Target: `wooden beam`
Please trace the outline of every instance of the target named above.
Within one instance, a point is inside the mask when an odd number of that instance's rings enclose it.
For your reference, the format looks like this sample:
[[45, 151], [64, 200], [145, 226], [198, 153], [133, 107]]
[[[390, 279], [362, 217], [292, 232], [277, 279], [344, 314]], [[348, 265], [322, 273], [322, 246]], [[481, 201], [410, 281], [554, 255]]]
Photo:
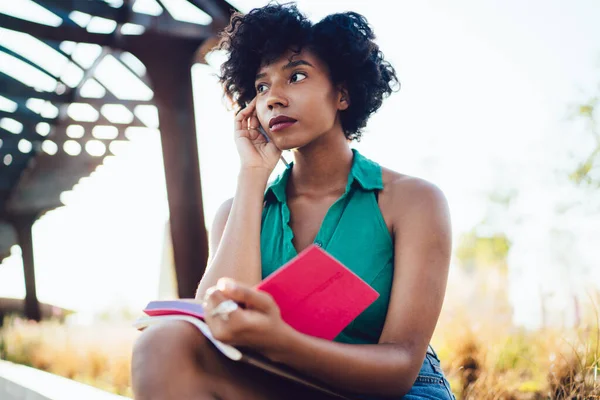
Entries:
[[78, 26], [69, 26], [63, 25], [55, 27], [44, 25], [14, 17], [4, 14], [0, 14], [0, 25], [4, 28], [13, 30], [29, 34], [37, 38], [49, 40], [81, 42], [96, 44], [104, 46], [111, 46], [115, 44], [114, 35], [91, 33], [85, 29]]
[[60, 80], [60, 78], [52, 73], [42, 66], [38, 64], [33, 62], [19, 53], [13, 51], [1, 45], [0, 46], [0, 51], [10, 55], [15, 58], [31, 66], [49, 76], [57, 80]]
[[83, 1], [79, 0], [34, 0], [41, 6], [54, 12], [54, 10], [62, 10], [68, 12], [77, 11], [104, 18], [116, 21], [118, 23], [123, 23], [127, 22], [127, 9], [123, 7], [115, 8], [102, 1], [90, 0]]
[[[73, 98], [76, 102], [80, 97], [80, 93], [81, 89], [89, 79], [93, 77], [95, 73], [97, 68], [107, 55], [111, 53], [110, 49], [106, 47], [103, 47], [100, 54], [89, 68], [85, 70], [84, 75], [82, 79], [77, 86], [77, 87], [71, 90], [73, 93]], [[102, 85], [107, 92], [109, 90]]]
[[192, 4], [208, 14], [213, 18], [213, 24], [219, 26], [226, 26], [228, 23], [230, 18], [231, 12], [235, 8], [225, 1], [203, 0], [189, 0]]
[[37, 98], [59, 103], [68, 103], [72, 102], [71, 96], [62, 95], [52, 92], [48, 92], [38, 91], [32, 87], [25, 84], [4, 73], [0, 72], [0, 95], [9, 98], [13, 97], [16, 98]]
[[56, 119], [42, 117], [42, 116], [26, 108], [24, 109], [20, 107], [12, 113], [0, 110], [0, 118], [11, 118], [23, 123], [29, 123], [36, 124], [42, 122], [53, 124], [57, 123]]
[[109, 34], [90, 33], [85, 29], [78, 26], [63, 24], [58, 27], [44, 25], [3, 14], [0, 14], [0, 27], [26, 33], [40, 39], [62, 41], [68, 41], [89, 43], [127, 50], [127, 41], [136, 41], [149, 33], [193, 41], [199, 45], [203, 40], [216, 34], [219, 27], [211, 25], [207, 26], [184, 22], [176, 20], [165, 14], [155, 17], [136, 13], [132, 13], [129, 18], [128, 22], [144, 26], [147, 31], [141, 35], [122, 35], [113, 33]]
[[0, 137], [6, 144], [6, 140], [10, 141], [14, 138], [17, 142], [21, 139], [26, 139], [30, 141], [39, 141], [44, 140], [44, 137], [38, 134], [33, 130], [25, 129], [19, 134], [14, 134], [8, 131], [1, 127], [0, 128]]
[[112, 139], [98, 139], [91, 134], [93, 129], [96, 125], [91, 124], [84, 126], [85, 131], [84, 135], [80, 138], [72, 138], [67, 135], [67, 126], [62, 126], [54, 127], [48, 137], [48, 139], [53, 141], [57, 143], [62, 143], [67, 140], [72, 140], [80, 142], [86, 142], [90, 140], [99, 140], [105, 142], [110, 142], [116, 140], [129, 140], [125, 134], [127, 126], [122, 125], [120, 126], [115, 126], [118, 130], [117, 136]]
[[36, 215], [24, 215], [12, 219], [12, 223], [17, 233], [18, 243], [22, 250], [23, 266], [26, 290], [25, 303], [25, 316], [30, 319], [40, 321], [41, 317], [39, 302], [37, 298], [35, 276], [35, 267], [32, 234], [32, 227], [37, 217]]
[[199, 282], [205, 270], [208, 254], [207, 234], [204, 218], [198, 154], [192, 95], [191, 68], [196, 46], [173, 42], [165, 38], [155, 41], [152, 47], [146, 46], [131, 51], [141, 59], [148, 68], [148, 73], [152, 81], [160, 117], [161, 126], [160, 130], [170, 215], [170, 224], [178, 289], [178, 295], [183, 298], [194, 296]]

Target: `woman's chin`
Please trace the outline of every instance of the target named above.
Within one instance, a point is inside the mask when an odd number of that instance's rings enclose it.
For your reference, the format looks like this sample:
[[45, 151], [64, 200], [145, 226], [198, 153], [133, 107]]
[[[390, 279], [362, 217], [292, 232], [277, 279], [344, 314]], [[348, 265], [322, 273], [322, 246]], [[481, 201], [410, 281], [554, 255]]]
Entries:
[[303, 137], [294, 137], [290, 135], [286, 137], [282, 136], [279, 137], [274, 140], [275, 145], [282, 151], [288, 150], [292, 150], [300, 148], [305, 146], [313, 141], [309, 138]]

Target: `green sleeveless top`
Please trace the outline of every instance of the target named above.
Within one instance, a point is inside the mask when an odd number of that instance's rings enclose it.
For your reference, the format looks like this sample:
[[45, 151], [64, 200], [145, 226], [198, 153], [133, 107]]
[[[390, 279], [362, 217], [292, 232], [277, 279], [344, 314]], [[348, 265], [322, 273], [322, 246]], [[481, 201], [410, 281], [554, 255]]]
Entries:
[[[394, 251], [393, 242], [385, 223], [377, 202], [377, 192], [383, 188], [381, 168], [378, 164], [366, 158], [353, 148], [354, 157], [345, 192], [327, 211], [314, 243], [320, 246], [368, 283], [380, 294], [379, 298], [334, 339], [334, 341], [356, 344], [374, 344], [378, 343], [386, 317], [391, 289], [394, 265]], [[286, 191], [287, 181], [293, 165], [291, 163], [282, 174], [269, 184], [265, 192], [265, 204], [262, 216], [261, 241], [262, 275], [263, 279], [298, 254], [292, 243], [294, 234], [289, 225], [290, 211], [287, 204]]]

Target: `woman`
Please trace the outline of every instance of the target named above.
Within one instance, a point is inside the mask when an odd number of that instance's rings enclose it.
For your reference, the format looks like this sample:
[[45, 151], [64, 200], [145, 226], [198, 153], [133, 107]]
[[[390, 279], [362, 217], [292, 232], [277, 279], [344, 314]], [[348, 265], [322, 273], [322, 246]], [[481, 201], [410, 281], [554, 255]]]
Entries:
[[[244, 15], [234, 15], [220, 45], [230, 53], [220, 76], [227, 95], [240, 109], [235, 119], [235, 141], [241, 162], [236, 195], [219, 208], [210, 235], [210, 260], [196, 297], [204, 301], [208, 325], [216, 338], [232, 345], [254, 349], [274, 361], [284, 363], [335, 388], [358, 394], [357, 398], [452, 399], [452, 394], [433, 349], [429, 345], [444, 300], [451, 246], [451, 232], [447, 202], [439, 189], [428, 182], [383, 168], [349, 147], [350, 140], [359, 139], [369, 117], [398, 82], [393, 67], [383, 59], [366, 19], [357, 13], [334, 14], [313, 25], [292, 5], [271, 4]], [[333, 398], [293, 384], [245, 364], [232, 362], [220, 355], [192, 325], [182, 322], [159, 325], [146, 330], [136, 344], [133, 357], [133, 388], [137, 399], [304, 399]], [[332, 342], [301, 334], [282, 321], [276, 304], [269, 295], [251, 288], [312, 243], [321, 246], [379, 291], [379, 298]], [[266, 183], [284, 150], [293, 150], [294, 160], [280, 177], [270, 184]], [[245, 304], [245, 308], [222, 309], [226, 300]], [[268, 139], [259, 132], [260, 125], [266, 132]]]

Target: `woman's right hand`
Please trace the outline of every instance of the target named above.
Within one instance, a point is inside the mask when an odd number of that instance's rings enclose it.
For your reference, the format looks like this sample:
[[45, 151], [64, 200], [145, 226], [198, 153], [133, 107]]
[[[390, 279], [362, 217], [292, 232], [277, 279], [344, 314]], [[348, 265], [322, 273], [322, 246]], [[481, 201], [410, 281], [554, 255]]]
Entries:
[[272, 141], [267, 141], [265, 137], [259, 132], [258, 128], [260, 124], [256, 112], [256, 97], [249, 104], [236, 115], [234, 125], [235, 134], [234, 135], [235, 142], [240, 158], [241, 168], [254, 169], [264, 169], [270, 174], [275, 167], [281, 155], [281, 151], [276, 147]]

